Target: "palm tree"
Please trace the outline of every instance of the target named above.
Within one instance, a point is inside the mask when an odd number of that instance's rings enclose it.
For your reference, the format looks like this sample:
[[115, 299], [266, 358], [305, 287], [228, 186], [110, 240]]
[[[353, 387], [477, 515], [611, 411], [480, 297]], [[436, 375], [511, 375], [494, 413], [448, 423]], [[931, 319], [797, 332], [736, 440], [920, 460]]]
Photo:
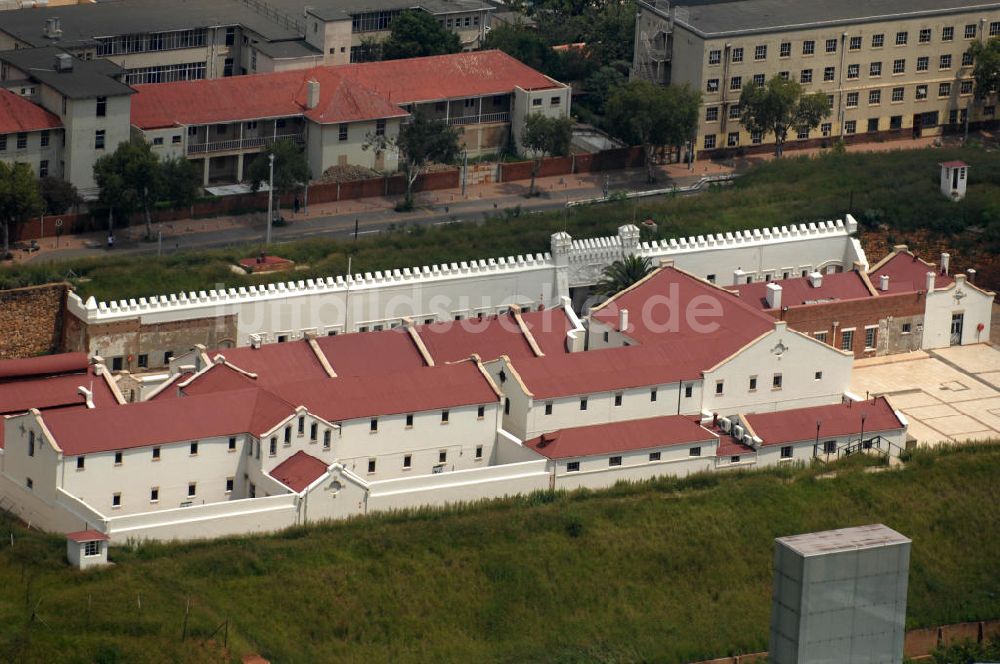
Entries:
[[598, 294], [607, 295], [612, 295], [621, 291], [636, 283], [652, 271], [651, 260], [647, 257], [642, 257], [631, 254], [621, 259], [615, 261], [603, 270], [603, 274], [595, 289]]

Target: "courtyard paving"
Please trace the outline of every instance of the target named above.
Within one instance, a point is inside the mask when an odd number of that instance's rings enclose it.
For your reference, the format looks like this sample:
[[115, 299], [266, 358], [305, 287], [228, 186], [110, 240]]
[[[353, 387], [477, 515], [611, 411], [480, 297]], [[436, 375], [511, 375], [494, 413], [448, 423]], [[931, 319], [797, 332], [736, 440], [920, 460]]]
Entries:
[[1000, 350], [988, 344], [979, 344], [856, 360], [850, 390], [860, 396], [885, 395], [896, 409], [904, 413], [909, 421], [909, 432], [919, 443], [932, 446], [942, 443], [993, 439], [1000, 440]]

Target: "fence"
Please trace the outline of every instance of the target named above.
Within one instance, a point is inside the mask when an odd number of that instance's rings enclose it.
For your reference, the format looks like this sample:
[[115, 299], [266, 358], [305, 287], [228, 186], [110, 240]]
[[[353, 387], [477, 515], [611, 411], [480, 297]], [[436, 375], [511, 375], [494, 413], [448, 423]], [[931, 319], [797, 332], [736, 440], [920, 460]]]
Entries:
[[[991, 620], [953, 624], [923, 629], [908, 630], [905, 635], [903, 653], [905, 657], [912, 659], [928, 659], [937, 648], [969, 642], [980, 643], [993, 639], [1000, 639], [1000, 620]], [[767, 662], [768, 652], [760, 652], [699, 661], [691, 664], [754, 664]]]
[[[539, 177], [579, 174], [639, 167], [645, 162], [642, 147], [634, 147], [543, 159]], [[336, 183], [324, 183], [309, 185], [308, 198], [310, 203], [326, 203], [365, 198], [402, 195], [406, 190], [405, 175], [397, 174], [384, 177]], [[153, 223], [174, 221], [190, 218], [203, 218], [265, 210], [267, 206], [267, 194], [258, 192], [200, 200], [188, 209], [157, 209], [152, 213]], [[13, 240], [21, 242], [64, 234], [74, 234], [107, 229], [107, 212], [99, 211], [36, 218], [20, 225]], [[419, 175], [414, 184], [414, 192], [457, 188], [461, 186], [461, 173], [458, 168]], [[530, 179], [533, 161], [500, 163], [495, 177], [476, 177], [481, 184], [495, 181], [501, 183]], [[136, 212], [125, 225], [137, 225], [145, 223], [144, 213]], [[281, 197], [282, 206], [291, 206], [297, 194], [292, 192]], [[116, 227], [122, 226], [122, 219], [115, 218]], [[62, 220], [57, 232], [56, 219]]]

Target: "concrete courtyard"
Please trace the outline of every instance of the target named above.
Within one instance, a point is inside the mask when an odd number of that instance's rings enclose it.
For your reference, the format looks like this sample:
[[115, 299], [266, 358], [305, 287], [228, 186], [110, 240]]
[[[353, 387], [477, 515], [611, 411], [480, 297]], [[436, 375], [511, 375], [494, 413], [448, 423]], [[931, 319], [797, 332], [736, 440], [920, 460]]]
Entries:
[[909, 432], [920, 444], [935, 445], [941, 443], [991, 439], [1000, 440], [1000, 350], [985, 343], [865, 359], [856, 361], [850, 390], [859, 395], [885, 395], [893, 406], [904, 413], [909, 421]]

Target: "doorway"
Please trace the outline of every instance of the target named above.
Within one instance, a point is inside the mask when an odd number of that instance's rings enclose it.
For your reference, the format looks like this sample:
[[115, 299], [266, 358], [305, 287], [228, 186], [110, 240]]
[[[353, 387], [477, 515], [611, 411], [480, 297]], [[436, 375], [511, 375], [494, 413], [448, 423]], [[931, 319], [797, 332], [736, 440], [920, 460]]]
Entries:
[[963, 327], [964, 323], [964, 313], [956, 313], [952, 315], [951, 328], [950, 345], [961, 345]]

